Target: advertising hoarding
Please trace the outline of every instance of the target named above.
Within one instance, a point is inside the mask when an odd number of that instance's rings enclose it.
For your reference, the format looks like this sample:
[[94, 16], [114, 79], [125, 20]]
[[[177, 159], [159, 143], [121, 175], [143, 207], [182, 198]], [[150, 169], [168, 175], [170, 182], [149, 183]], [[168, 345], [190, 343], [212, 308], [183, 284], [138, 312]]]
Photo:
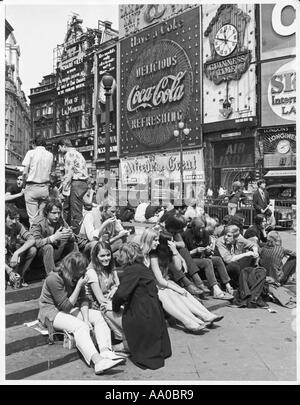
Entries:
[[262, 136], [263, 140], [264, 158], [264, 168], [268, 169], [269, 168], [287, 168], [296, 167], [296, 131], [295, 127], [271, 127], [258, 130]]
[[198, 145], [200, 137], [200, 41], [200, 26], [199, 9], [195, 8], [164, 22], [149, 28], [120, 42], [120, 54], [121, 58], [120, 85], [120, 156], [143, 153], [156, 152], [166, 150], [178, 149], [178, 143], [174, 136], [174, 131], [177, 127], [179, 120], [184, 120], [186, 124], [191, 130], [183, 142], [184, 146]]
[[294, 59], [286, 59], [263, 63], [261, 67], [262, 76], [261, 89], [261, 118], [262, 126], [285, 125], [296, 123], [296, 60]]
[[133, 34], [151, 25], [162, 21], [170, 18], [192, 7], [194, 7], [197, 5], [185, 4], [120, 4], [119, 7], [119, 38]]
[[203, 94], [204, 124], [233, 119], [252, 117], [256, 115], [256, 95], [255, 48], [256, 50], [254, 4], [224, 4], [220, 5], [214, 4], [203, 4], [203, 66], [204, 70], [203, 79]]
[[260, 5], [261, 15], [261, 59], [264, 60], [272, 58], [277, 58], [294, 54], [296, 53], [296, 11], [292, 3], [288, 4], [280, 2], [273, 4], [264, 4]]
[[[182, 205], [182, 196], [188, 205], [190, 198], [198, 198], [203, 204], [205, 189], [203, 155], [202, 149], [183, 151], [182, 179], [181, 183], [181, 171], [180, 154], [177, 152], [172, 152], [161, 154], [145, 155], [120, 159], [120, 177], [123, 188], [134, 194], [134, 190], [127, 187], [134, 186], [143, 191], [143, 194], [148, 196], [153, 203], [159, 199], [163, 200], [174, 199], [176, 204]], [[183, 187], [183, 193], [181, 189], [181, 184]]]

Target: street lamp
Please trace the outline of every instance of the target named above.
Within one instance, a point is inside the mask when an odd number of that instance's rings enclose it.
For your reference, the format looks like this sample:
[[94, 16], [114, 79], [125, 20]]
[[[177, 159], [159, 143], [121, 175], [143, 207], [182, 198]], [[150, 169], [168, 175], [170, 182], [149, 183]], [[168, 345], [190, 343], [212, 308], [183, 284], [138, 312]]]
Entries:
[[110, 168], [110, 133], [109, 129], [110, 117], [110, 102], [111, 90], [113, 83], [113, 78], [110, 74], [106, 72], [102, 78], [102, 82], [105, 90], [106, 101], [105, 102], [105, 177], [109, 178]]
[[190, 129], [186, 127], [185, 129], [184, 127], [184, 123], [185, 122], [181, 121], [178, 124], [178, 129], [175, 129], [173, 132], [175, 138], [179, 137], [180, 149], [180, 175], [181, 191], [181, 195], [182, 203], [183, 205], [184, 197], [183, 178], [183, 147], [182, 143], [185, 136], [189, 135], [190, 131]]

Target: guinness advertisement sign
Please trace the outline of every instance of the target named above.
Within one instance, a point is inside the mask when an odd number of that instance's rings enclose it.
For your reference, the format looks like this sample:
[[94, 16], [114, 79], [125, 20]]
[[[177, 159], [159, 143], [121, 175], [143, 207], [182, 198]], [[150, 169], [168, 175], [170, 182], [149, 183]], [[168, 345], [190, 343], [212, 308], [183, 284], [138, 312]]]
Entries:
[[211, 56], [204, 64], [204, 70], [207, 78], [211, 80], [217, 85], [223, 82], [228, 82], [232, 80], [239, 80], [243, 74], [247, 71], [251, 61], [251, 51], [244, 45], [245, 39], [245, 32], [247, 24], [250, 20], [250, 16], [234, 5], [229, 5], [225, 4], [220, 6], [215, 16], [212, 20], [203, 35], [209, 37]]
[[191, 129], [190, 134], [184, 142], [185, 146], [196, 145], [199, 134], [200, 118], [200, 46], [199, 42], [200, 28], [199, 9], [194, 9], [150, 28], [121, 41], [120, 45], [121, 65], [120, 76], [121, 80], [120, 97], [121, 108], [120, 149], [120, 156], [124, 155], [175, 149], [179, 147], [174, 136], [174, 131], [177, 127], [179, 120], [184, 120], [187, 127]]

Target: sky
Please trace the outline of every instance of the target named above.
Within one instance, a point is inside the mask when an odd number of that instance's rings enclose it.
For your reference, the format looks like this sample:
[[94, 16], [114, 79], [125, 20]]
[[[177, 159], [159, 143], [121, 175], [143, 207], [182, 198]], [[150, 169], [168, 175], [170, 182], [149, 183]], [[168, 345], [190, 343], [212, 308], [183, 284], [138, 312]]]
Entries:
[[72, 13], [77, 13], [83, 21], [82, 26], [85, 32], [87, 28], [97, 28], [99, 20], [103, 21], [108, 20], [112, 22], [112, 28], [118, 30], [118, 4], [113, 0], [109, 4], [108, 0], [95, 2], [90, 0], [78, 2], [70, 0], [63, 0], [59, 2], [43, 0], [35, 3], [31, 1], [6, 0], [4, 8], [5, 17], [14, 29], [13, 33], [20, 48], [21, 55], [20, 60], [19, 74], [22, 82], [22, 88], [27, 98], [30, 93], [30, 88], [37, 87], [45, 74], [53, 73], [53, 50], [59, 44], [63, 44], [67, 28], [67, 22], [71, 19]]

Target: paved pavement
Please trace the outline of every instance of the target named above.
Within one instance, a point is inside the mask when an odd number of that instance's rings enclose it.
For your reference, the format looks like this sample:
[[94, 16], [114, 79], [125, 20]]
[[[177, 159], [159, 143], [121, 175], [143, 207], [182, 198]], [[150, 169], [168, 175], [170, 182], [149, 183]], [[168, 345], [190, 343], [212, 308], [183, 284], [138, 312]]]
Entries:
[[295, 232], [291, 230], [286, 230], [288, 231], [281, 231], [279, 232], [282, 240], [282, 244], [283, 246], [292, 250], [296, 250], [296, 236]]
[[169, 332], [172, 344], [172, 357], [166, 360], [165, 367], [158, 370], [142, 370], [135, 366], [129, 359], [125, 365], [116, 367], [104, 375], [98, 376], [81, 360], [29, 377], [27, 380], [61, 380], [94, 381], [106, 383], [119, 381], [131, 384], [135, 381], [150, 381], [159, 383], [167, 381], [193, 381], [197, 382], [214, 381], [296, 381], [296, 347], [295, 312], [271, 303], [278, 313], [270, 313], [264, 309], [246, 309], [223, 307], [215, 312], [224, 315], [224, 319], [212, 329], [208, 330], [200, 335], [192, 335], [170, 327]]
[[[216, 313], [224, 315], [224, 319], [213, 328], [204, 332], [199, 336], [188, 334], [179, 329], [169, 328], [169, 332], [172, 344], [172, 357], [166, 360], [165, 367], [158, 370], [142, 370], [137, 367], [129, 360], [123, 365], [110, 370], [107, 374], [100, 376], [95, 376], [93, 369], [88, 367], [82, 359], [28, 378], [27, 380], [71, 381], [69, 380], [109, 383], [119, 383], [131, 384], [135, 381], [162, 383], [166, 381], [192, 381], [196, 383], [224, 381], [247, 381], [251, 382], [260, 381], [274, 381], [295, 382], [297, 378], [296, 373], [296, 310], [290, 310], [271, 303], [270, 306], [275, 309], [277, 313], [271, 313], [264, 309], [245, 309], [225, 307], [218, 309]], [[291, 249], [296, 249], [296, 237], [292, 231], [281, 232], [283, 245]]]

